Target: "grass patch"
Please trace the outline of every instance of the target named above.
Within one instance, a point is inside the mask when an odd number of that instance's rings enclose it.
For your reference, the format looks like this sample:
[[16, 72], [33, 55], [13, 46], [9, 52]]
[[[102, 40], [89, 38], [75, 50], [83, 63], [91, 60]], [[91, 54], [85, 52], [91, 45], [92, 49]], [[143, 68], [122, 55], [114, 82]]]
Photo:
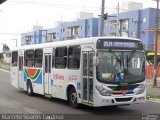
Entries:
[[160, 99], [160, 96], [151, 95], [147, 95], [147, 99], [151, 98]]

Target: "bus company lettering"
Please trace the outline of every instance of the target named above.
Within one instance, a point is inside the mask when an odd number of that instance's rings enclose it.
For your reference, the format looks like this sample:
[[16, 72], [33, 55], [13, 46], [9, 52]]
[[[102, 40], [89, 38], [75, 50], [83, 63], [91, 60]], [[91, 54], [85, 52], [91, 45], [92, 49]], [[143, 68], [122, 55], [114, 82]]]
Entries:
[[77, 76], [75, 75], [69, 75], [69, 80], [72, 81], [77, 81]]
[[57, 74], [53, 74], [53, 79], [60, 80], [64, 80], [64, 76], [62, 75]]

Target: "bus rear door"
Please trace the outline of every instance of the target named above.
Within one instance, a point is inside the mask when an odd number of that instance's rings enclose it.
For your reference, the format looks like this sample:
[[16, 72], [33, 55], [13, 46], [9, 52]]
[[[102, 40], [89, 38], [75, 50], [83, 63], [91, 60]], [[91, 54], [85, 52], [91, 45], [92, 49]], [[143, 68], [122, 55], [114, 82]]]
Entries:
[[18, 75], [18, 86], [19, 88], [23, 88], [23, 83], [24, 85], [23, 80], [24, 82], [23, 77], [23, 56], [19, 56], [18, 59], [19, 63], [18, 64], [18, 72], [19, 70]]
[[43, 64], [44, 68], [44, 93], [47, 94], [51, 94], [51, 49], [44, 49], [44, 66]]

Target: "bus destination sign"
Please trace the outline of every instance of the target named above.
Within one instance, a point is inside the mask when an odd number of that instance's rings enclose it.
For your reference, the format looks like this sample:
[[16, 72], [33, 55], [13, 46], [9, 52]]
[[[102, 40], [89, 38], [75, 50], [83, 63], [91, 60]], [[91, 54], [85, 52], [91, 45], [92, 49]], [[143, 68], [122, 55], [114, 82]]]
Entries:
[[118, 39], [110, 39], [112, 40], [105, 39], [107, 40], [101, 39], [103, 40], [98, 40], [97, 43], [97, 49], [132, 49], [143, 50], [143, 47], [142, 42], [133, 40]]
[[111, 47], [109, 46], [113, 47], [111, 46], [116, 47], [124, 47], [131, 48], [135, 48], [135, 44], [131, 42], [116, 42], [106, 41], [102, 44], [104, 44], [104, 47]]

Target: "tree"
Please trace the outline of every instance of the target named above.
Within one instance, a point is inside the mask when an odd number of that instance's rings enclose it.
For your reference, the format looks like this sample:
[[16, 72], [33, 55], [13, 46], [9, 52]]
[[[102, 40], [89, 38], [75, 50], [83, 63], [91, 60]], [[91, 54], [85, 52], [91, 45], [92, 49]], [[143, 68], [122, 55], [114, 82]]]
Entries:
[[8, 44], [3, 44], [3, 52], [9, 51], [10, 50], [8, 46], [6, 45]]
[[0, 62], [3, 61], [3, 53], [0, 53]]

